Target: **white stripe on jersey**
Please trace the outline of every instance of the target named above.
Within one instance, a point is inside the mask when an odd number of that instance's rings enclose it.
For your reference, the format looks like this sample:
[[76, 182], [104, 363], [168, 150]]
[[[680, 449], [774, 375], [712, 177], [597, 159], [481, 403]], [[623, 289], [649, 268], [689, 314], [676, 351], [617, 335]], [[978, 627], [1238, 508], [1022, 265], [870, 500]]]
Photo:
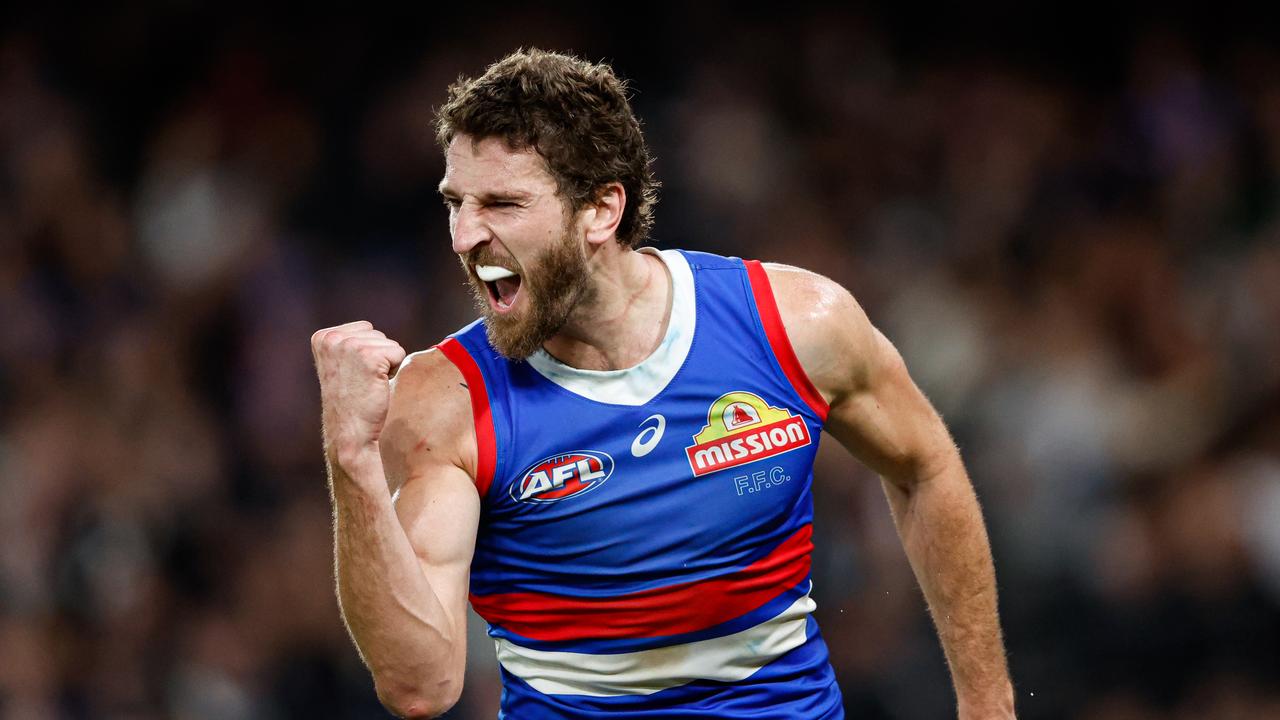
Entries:
[[743, 680], [789, 651], [803, 645], [807, 638], [806, 626], [808, 615], [817, 606], [807, 593], [776, 616], [748, 629], [724, 636], [682, 644], [627, 653], [600, 654], [533, 650], [504, 639], [496, 639], [498, 660], [504, 668], [544, 694], [581, 695], [599, 697], [650, 694], [698, 680], [729, 682]]

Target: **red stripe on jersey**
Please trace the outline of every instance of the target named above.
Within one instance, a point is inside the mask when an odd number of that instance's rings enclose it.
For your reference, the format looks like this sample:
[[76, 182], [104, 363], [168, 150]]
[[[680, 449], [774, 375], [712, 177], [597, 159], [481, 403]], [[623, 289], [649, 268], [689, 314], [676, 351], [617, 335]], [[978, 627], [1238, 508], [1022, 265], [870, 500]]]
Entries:
[[454, 338], [449, 338], [437, 345], [441, 351], [461, 372], [470, 395], [477, 446], [477, 474], [475, 481], [481, 498], [485, 497], [492, 482], [496, 463], [496, 440], [486, 387], [481, 371], [476, 363], [459, 341]]
[[757, 309], [773, 352], [784, 372], [800, 396], [824, 423], [829, 411], [829, 405], [806, 374], [793, 349], [780, 316], [767, 273], [760, 262], [746, 259], [745, 263]]
[[737, 571], [710, 579], [679, 584], [608, 598], [581, 598], [539, 593], [507, 593], [470, 597], [474, 610], [488, 622], [530, 639], [548, 641], [658, 637], [699, 631], [732, 620], [758, 608], [805, 579], [810, 573], [812, 542], [812, 525], [805, 525], [764, 557]]

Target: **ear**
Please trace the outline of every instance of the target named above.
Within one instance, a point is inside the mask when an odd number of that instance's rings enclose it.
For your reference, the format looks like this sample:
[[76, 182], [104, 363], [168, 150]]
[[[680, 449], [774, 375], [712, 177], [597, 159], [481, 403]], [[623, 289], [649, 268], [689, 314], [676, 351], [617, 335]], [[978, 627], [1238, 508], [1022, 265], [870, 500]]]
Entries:
[[598, 245], [616, 237], [617, 228], [621, 220], [626, 203], [626, 193], [621, 183], [612, 182], [600, 188], [594, 201], [583, 208], [583, 218], [585, 225], [585, 235], [588, 242]]

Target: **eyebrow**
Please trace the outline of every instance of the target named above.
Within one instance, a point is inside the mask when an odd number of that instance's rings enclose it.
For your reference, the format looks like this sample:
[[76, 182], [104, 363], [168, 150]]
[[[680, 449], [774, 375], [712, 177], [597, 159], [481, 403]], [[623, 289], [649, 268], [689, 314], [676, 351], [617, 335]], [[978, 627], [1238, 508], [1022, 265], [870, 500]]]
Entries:
[[[481, 205], [491, 205], [495, 202], [526, 202], [535, 198], [527, 192], [505, 191], [498, 192], [479, 192], [475, 193], [476, 200], [479, 200]], [[458, 195], [449, 188], [444, 188], [439, 192], [448, 200], [458, 200]]]
[[[496, 191], [476, 194], [476, 197], [483, 203], [511, 201], [520, 201], [532, 199], [533, 195], [527, 192], [515, 190], [500, 190]], [[449, 198], [454, 198], [458, 197], [458, 193], [452, 188], [446, 184], [446, 181], [442, 181], [438, 187], [438, 192], [443, 196]]]

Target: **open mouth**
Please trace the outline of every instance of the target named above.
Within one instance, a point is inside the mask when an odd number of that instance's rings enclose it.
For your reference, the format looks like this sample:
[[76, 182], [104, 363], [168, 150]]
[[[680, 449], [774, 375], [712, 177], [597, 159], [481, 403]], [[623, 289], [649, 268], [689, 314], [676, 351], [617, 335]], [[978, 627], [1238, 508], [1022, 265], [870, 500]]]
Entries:
[[499, 312], [505, 312], [513, 306], [518, 296], [521, 285], [521, 277], [515, 272], [501, 266], [476, 265], [474, 268], [477, 276], [486, 286], [490, 299], [491, 305]]

